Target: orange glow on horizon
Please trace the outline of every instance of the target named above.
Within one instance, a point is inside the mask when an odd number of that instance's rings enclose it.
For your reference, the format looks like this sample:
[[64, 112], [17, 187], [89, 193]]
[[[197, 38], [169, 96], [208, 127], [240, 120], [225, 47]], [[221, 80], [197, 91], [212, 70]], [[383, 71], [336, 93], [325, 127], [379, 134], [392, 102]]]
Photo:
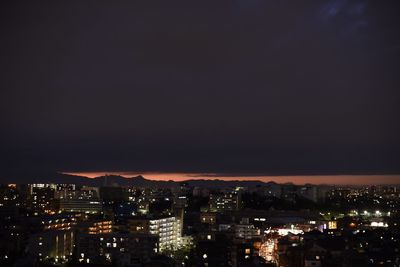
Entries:
[[373, 184], [377, 185], [382, 184], [400, 184], [400, 175], [307, 175], [301, 175], [297, 176], [293, 175], [289, 176], [245, 176], [247, 175], [239, 176], [219, 176], [215, 174], [187, 173], [169, 173], [141, 172], [143, 173], [135, 172], [115, 172], [100, 171], [96, 172], [62, 172], [65, 174], [83, 176], [91, 178], [106, 175], [119, 175], [127, 178], [141, 175], [147, 179], [154, 180], [169, 181], [167, 180], [180, 181], [200, 179], [211, 180], [224, 180], [228, 181], [241, 180], [257, 180], [265, 182], [272, 181], [278, 183], [291, 183], [300, 185], [309, 183], [312, 184], [348, 185], [366, 185]]

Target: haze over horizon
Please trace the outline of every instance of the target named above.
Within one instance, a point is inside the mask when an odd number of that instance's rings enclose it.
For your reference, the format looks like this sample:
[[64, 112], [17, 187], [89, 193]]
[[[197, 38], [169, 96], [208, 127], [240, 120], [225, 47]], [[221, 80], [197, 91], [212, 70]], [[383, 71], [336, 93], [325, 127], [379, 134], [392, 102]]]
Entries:
[[343, 185], [371, 185], [400, 184], [400, 175], [284, 175], [280, 176], [268, 175], [245, 175], [213, 174], [191, 173], [152, 173], [130, 172], [62, 172], [65, 174], [83, 176], [90, 178], [94, 178], [106, 175], [118, 175], [127, 178], [139, 176], [143, 176], [145, 179], [164, 181], [181, 181], [201, 179], [208, 180], [217, 180], [235, 181], [258, 180], [263, 182], [290, 183], [301, 185], [302, 184], [320, 184]]

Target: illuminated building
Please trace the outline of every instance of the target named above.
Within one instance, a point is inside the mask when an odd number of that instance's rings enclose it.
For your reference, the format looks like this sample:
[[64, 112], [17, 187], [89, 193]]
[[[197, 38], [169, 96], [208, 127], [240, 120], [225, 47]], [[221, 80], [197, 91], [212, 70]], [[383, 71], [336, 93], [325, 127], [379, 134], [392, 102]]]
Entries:
[[89, 187], [83, 186], [78, 190], [73, 186], [62, 185], [58, 185], [58, 191], [55, 192], [56, 204], [59, 211], [73, 212], [96, 213], [102, 211], [102, 204], [99, 198], [99, 191], [97, 187]]
[[254, 225], [248, 224], [238, 224], [234, 226], [235, 231], [235, 235], [237, 238], [250, 239], [256, 238], [260, 237], [260, 229], [254, 227]]
[[96, 187], [92, 187], [84, 186], [79, 189], [78, 189], [73, 185], [67, 185], [59, 184], [61, 185], [57, 185], [57, 189], [55, 192], [55, 198], [58, 199], [77, 199], [94, 200], [98, 200], [99, 198], [99, 189]]
[[29, 190], [29, 192], [27, 205], [29, 209], [33, 211], [34, 215], [37, 215], [42, 212], [54, 210], [54, 199], [55, 185], [47, 184], [30, 184], [29, 186], [28, 184]]
[[80, 235], [77, 241], [77, 257], [79, 262], [94, 264], [108, 264], [115, 263], [119, 266], [142, 266], [142, 264], [150, 260], [150, 258], [159, 251], [157, 236], [146, 234], [118, 233], [112, 233], [108, 234], [96, 234], [98, 235], [84, 234]]
[[388, 224], [383, 222], [371, 222], [370, 226], [373, 227], [388, 227]]
[[62, 262], [70, 258], [73, 252], [74, 242], [74, 235], [73, 231], [69, 230], [53, 230], [49, 231], [45, 231], [34, 235], [30, 238], [28, 246], [28, 251], [31, 256], [40, 260], [47, 259], [51, 259], [56, 262]]
[[94, 222], [90, 227], [89, 225], [88, 232], [90, 234], [96, 234], [111, 233], [112, 229], [112, 221], [97, 221], [99, 222]]
[[208, 212], [202, 212], [200, 215], [200, 221], [201, 223], [210, 224], [216, 224], [216, 213]]
[[335, 221], [329, 221], [328, 224], [328, 229], [337, 229], [337, 222]]
[[299, 229], [293, 225], [292, 224], [290, 228], [279, 228], [278, 230], [278, 234], [282, 236], [285, 236], [289, 234], [290, 233], [296, 235], [305, 233], [304, 232], [304, 231], [300, 229]]
[[16, 188], [16, 186], [10, 184], [6, 186], [0, 186], [0, 216], [3, 218], [9, 218], [16, 217], [18, 214], [19, 208], [21, 204], [20, 201], [19, 193]]
[[88, 224], [87, 231], [88, 234], [102, 234], [111, 233], [112, 231], [112, 224], [113, 224], [111, 220], [99, 220], [101, 221], [89, 222], [83, 222]]
[[150, 234], [159, 236], [159, 242], [161, 250], [167, 247], [171, 246], [173, 247], [178, 245], [180, 241], [182, 235], [180, 221], [175, 217], [167, 217], [163, 218], [154, 219], [150, 220], [150, 226], [149, 224]]
[[0, 185], [0, 206], [15, 205], [18, 203], [19, 194], [15, 186], [11, 185], [4, 186]]
[[150, 222], [149, 224], [149, 219], [144, 217], [131, 217], [133, 218], [128, 218], [124, 224], [125, 229], [132, 233], [149, 233], [149, 229]]
[[148, 213], [149, 211], [149, 202], [147, 201], [141, 201], [140, 203], [139, 201], [138, 208], [138, 212], [144, 215]]
[[241, 201], [240, 192], [236, 191], [232, 191], [227, 193], [219, 194], [210, 194], [209, 205], [211, 211], [223, 212], [224, 211], [235, 211], [240, 209], [241, 205]]
[[58, 202], [60, 211], [73, 212], [95, 213], [101, 212], [102, 210], [102, 205], [100, 201], [98, 200], [75, 199], [74, 199], [59, 199]]
[[182, 232], [181, 220], [178, 217], [172, 216], [168, 217], [146, 218], [139, 217], [135, 217], [127, 219], [127, 224], [128, 230], [132, 233], [143, 233], [155, 235], [159, 237], [160, 250], [170, 246], [174, 247], [179, 246], [180, 242], [181, 242]]
[[76, 219], [74, 218], [53, 218], [49, 219], [46, 219], [42, 221], [43, 229], [46, 230], [68, 230], [72, 227], [76, 225]]
[[236, 238], [241, 239], [248, 239], [259, 238], [260, 236], [260, 229], [256, 228], [254, 225], [241, 223], [242, 224], [219, 224], [217, 229], [221, 232], [234, 232]]
[[233, 252], [231, 257], [232, 263], [235, 266], [248, 266], [249, 263], [253, 262], [253, 258], [254, 256], [258, 256], [259, 253], [257, 247], [251, 242], [247, 242], [243, 243], [235, 244], [232, 247]]

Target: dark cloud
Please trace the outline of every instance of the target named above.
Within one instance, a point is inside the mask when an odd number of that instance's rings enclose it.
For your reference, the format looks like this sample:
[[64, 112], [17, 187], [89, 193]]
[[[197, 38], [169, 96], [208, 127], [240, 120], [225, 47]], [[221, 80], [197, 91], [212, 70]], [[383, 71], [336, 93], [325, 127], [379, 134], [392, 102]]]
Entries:
[[400, 42], [399, 29], [399, 4], [395, 1], [299, 1], [293, 4], [286, 1], [220, 1], [182, 2], [148, 1], [113, 2], [105, 1], [25, 2], [11, 1], [1, 9], [1, 79], [0, 106], [2, 161], [3, 169], [28, 168], [48, 168], [62, 170], [119, 170], [219, 172], [293, 172], [300, 171], [323, 172], [355, 170], [393, 172], [399, 171], [400, 127], [398, 122]]

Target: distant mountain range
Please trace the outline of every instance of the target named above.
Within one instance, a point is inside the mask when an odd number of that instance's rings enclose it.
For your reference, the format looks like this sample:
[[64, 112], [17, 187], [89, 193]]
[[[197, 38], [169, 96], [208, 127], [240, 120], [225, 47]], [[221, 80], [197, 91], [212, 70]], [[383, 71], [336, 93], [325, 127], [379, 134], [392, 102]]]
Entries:
[[208, 187], [213, 188], [234, 187], [238, 186], [245, 187], [253, 187], [270, 185], [276, 183], [272, 182], [265, 183], [257, 180], [249, 180], [245, 181], [241, 180], [233, 181], [228, 181], [216, 179], [209, 180], [201, 179], [193, 179], [181, 182], [171, 180], [167, 181], [146, 179], [142, 176], [126, 177], [115, 175], [108, 175], [91, 178], [55, 172], [56, 173], [47, 173], [26, 175], [20, 176], [17, 178], [12, 178], [2, 177], [0, 183], [18, 183], [22, 184], [43, 183], [74, 184], [92, 186], [131, 186], [142, 187], [165, 188], [176, 188], [182, 185], [183, 183], [194, 187]]

